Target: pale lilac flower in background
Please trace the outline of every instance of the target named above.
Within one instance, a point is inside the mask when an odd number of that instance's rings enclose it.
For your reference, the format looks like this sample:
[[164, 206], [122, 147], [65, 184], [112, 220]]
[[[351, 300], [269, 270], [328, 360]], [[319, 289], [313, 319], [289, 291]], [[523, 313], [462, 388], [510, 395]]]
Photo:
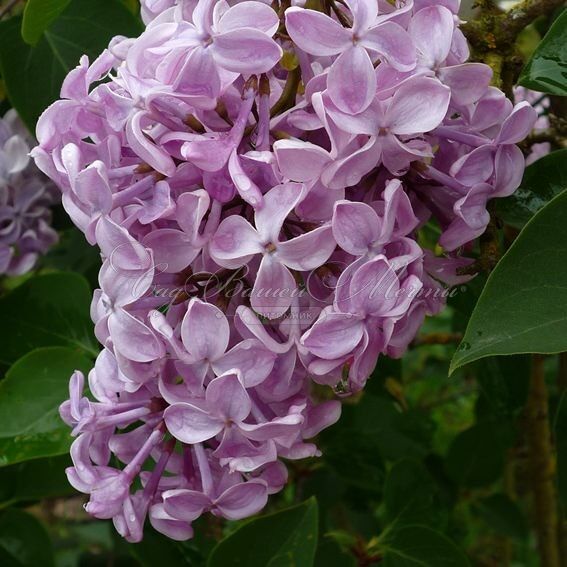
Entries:
[[[549, 98], [547, 95], [518, 86], [514, 88], [515, 102], [528, 101], [538, 114], [538, 118], [533, 128], [535, 135], [548, 129], [550, 124], [547, 114], [549, 107]], [[526, 158], [526, 165], [529, 165], [550, 152], [552, 146], [547, 142], [537, 143], [532, 145], [530, 154]]]
[[57, 234], [51, 227], [51, 207], [57, 203], [56, 187], [38, 170], [28, 156], [34, 142], [14, 110], [9, 110], [0, 121], [0, 275], [4, 274], [13, 276], [25, 274], [35, 266], [39, 258], [47, 252], [58, 240]]

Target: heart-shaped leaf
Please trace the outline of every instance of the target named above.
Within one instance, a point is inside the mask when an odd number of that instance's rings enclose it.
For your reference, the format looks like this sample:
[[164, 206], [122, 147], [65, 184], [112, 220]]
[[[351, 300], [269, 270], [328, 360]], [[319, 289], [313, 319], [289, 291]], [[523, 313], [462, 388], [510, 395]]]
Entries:
[[0, 383], [0, 467], [42, 457], [59, 455], [67, 452], [71, 442], [69, 427], [62, 422], [58, 412], [58, 407], [68, 396], [68, 386], [69, 378], [75, 369], [88, 372], [92, 365], [91, 361], [79, 352], [63, 347], [49, 347], [35, 350], [25, 356], [14, 364]]

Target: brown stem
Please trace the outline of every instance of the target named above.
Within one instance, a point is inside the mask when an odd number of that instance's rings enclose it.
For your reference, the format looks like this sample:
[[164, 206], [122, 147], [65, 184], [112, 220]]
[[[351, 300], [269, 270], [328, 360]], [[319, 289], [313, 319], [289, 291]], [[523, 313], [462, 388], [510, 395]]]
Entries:
[[503, 12], [495, 7], [492, 2], [481, 2], [479, 17], [464, 24], [462, 30], [473, 48], [475, 58], [488, 64], [493, 70], [493, 84], [501, 89], [513, 101], [513, 87], [516, 83], [524, 61], [522, 54], [517, 49], [517, 37], [524, 28], [540, 16], [545, 15], [549, 16], [554, 10], [564, 4], [565, 0], [525, 0], [517, 6], [507, 12]]
[[[516, 453], [515, 449], [510, 449], [507, 453], [504, 474], [503, 485], [506, 495], [513, 501], [517, 500], [516, 485], [516, 463], [515, 459]], [[503, 567], [509, 567], [510, 564], [513, 558], [513, 547], [511, 539], [508, 536], [502, 539]]]
[[492, 50], [508, 52], [512, 49], [518, 34], [538, 17], [542, 15], [549, 15], [556, 9], [563, 5], [566, 0], [525, 0], [520, 4], [505, 13], [490, 7], [484, 7], [480, 17], [465, 23], [462, 27], [463, 32], [475, 49], [482, 51]]
[[413, 344], [414, 346], [431, 345], [437, 344], [444, 345], [454, 343], [459, 343], [463, 337], [463, 333], [455, 333], [437, 332], [424, 335], [416, 337]]
[[547, 567], [560, 567], [558, 537], [558, 526], [557, 503], [554, 480], [554, 463], [548, 414], [548, 395], [545, 381], [544, 362], [544, 356], [535, 353], [532, 357], [532, 368], [528, 401], [526, 407], [526, 429], [531, 473], [535, 528], [541, 565]]
[[553, 131], [551, 129], [531, 134], [526, 140], [525, 143], [528, 147], [535, 144], [548, 142], [556, 145], [560, 145], [561, 141], [559, 136]]
[[524, 0], [521, 4], [517, 5], [507, 13], [502, 25], [502, 30], [507, 37], [515, 39], [520, 32], [537, 18], [542, 15], [550, 15], [556, 9], [564, 4], [564, 0]]
[[1, 8], [0, 9], [0, 19], [2, 18], [12, 10], [21, 0], [11, 0], [5, 7]]
[[563, 352], [565, 353], [560, 353], [559, 358], [559, 364], [557, 380], [557, 386], [560, 393], [564, 392], [567, 388], [567, 352]]
[[[559, 511], [558, 532], [559, 548], [561, 560], [561, 567], [567, 567], [567, 511], [564, 507], [560, 506]], [[557, 377], [557, 383], [558, 393], [561, 395], [567, 391], [567, 353], [559, 353], [559, 365]]]

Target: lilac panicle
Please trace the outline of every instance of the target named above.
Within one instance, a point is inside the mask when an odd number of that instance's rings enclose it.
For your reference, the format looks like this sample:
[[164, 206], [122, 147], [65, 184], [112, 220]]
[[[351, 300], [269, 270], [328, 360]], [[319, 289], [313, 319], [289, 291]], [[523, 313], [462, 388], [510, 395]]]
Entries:
[[[146, 517], [154, 528], [179, 541], [193, 536], [192, 522], [205, 513], [236, 520], [257, 513], [287, 481], [286, 461], [321, 455], [312, 438], [339, 419], [341, 397], [362, 389], [381, 355], [401, 357], [426, 317], [444, 309], [447, 286], [467, 280], [457, 271], [473, 262], [466, 254], [490, 221], [487, 201], [513, 193], [520, 181], [525, 161], [517, 145], [531, 129], [537, 116], [528, 103], [514, 105], [490, 84], [491, 68], [468, 60], [468, 47], [459, 27], [458, 2], [346, 0], [331, 16], [305, 8], [301, 0], [277, 13], [267, 1], [145, 0], [141, 6], [147, 29], [138, 39], [116, 38], [93, 63], [84, 56], [62, 85], [61, 98], [45, 111], [37, 125], [38, 146], [32, 152], [38, 166], [59, 185], [69, 217], [101, 251], [103, 262], [90, 314], [103, 349], [87, 379], [94, 400], [83, 396], [85, 376], [75, 372], [61, 414], [75, 435], [69, 481], [89, 496], [88, 511], [97, 517], [112, 518], [118, 531], [131, 542], [141, 539]], [[419, 245], [416, 232], [427, 223], [436, 223], [440, 235], [435, 252]], [[325, 397], [314, 383], [330, 387]]]

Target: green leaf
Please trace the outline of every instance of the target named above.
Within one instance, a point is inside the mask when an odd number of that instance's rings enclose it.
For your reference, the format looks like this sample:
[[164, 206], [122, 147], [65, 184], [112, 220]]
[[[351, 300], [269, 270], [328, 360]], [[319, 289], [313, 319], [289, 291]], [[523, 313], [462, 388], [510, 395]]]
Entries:
[[52, 567], [54, 563], [52, 545], [47, 533], [39, 521], [29, 514], [15, 509], [10, 509], [0, 515], [0, 559], [7, 558], [7, 562], [2, 561], [2, 565], [25, 567]]
[[28, 0], [25, 6], [21, 31], [24, 41], [31, 45], [35, 45], [39, 40], [45, 31], [69, 4], [70, 0]]
[[11, 364], [32, 349], [45, 346], [67, 346], [94, 357], [98, 352], [97, 343], [93, 333], [93, 327], [89, 314], [91, 298], [91, 292], [88, 284], [82, 276], [72, 273], [55, 273], [32, 278], [0, 300], [0, 310], [3, 324], [0, 328], [0, 343], [2, 347], [0, 354], [0, 363]]
[[497, 480], [501, 475], [505, 461], [505, 452], [510, 439], [505, 427], [500, 423], [491, 421], [479, 423], [460, 433], [454, 440], [448, 452], [446, 460], [446, 467], [448, 475], [459, 485], [469, 487], [485, 486]]
[[412, 525], [392, 530], [382, 544], [384, 550], [383, 567], [465, 567], [469, 566], [469, 561], [461, 549], [452, 541], [442, 534], [428, 527], [420, 525]]
[[545, 36], [522, 71], [520, 76], [519, 83], [527, 88], [556, 95], [567, 96], [567, 9], [558, 17]]
[[[323, 450], [325, 462], [333, 468], [339, 476], [343, 487], [354, 487], [364, 492], [366, 500], [369, 495], [380, 496], [385, 475], [385, 466], [380, 454], [376, 438], [372, 434], [362, 430], [357, 435], [354, 429], [338, 426], [335, 431], [331, 430], [324, 435]], [[354, 469], [357, 474], [352, 474]]]
[[554, 431], [556, 439], [557, 461], [557, 474], [559, 499], [566, 511], [567, 509], [567, 392], [564, 392], [560, 400], [554, 421]]
[[544, 156], [526, 168], [521, 185], [515, 193], [505, 199], [498, 200], [497, 213], [506, 223], [520, 229], [541, 209], [556, 196], [567, 188], [567, 169], [565, 165], [567, 158], [567, 149], [561, 149]]
[[68, 481], [64, 470], [72, 464], [69, 454], [57, 457], [47, 458], [24, 462], [10, 466], [0, 468], [0, 503], [7, 501], [13, 503], [60, 497], [76, 493]]
[[421, 462], [414, 459], [404, 459], [395, 463], [390, 470], [384, 486], [384, 499], [389, 519], [397, 524], [425, 524], [439, 526], [445, 523], [447, 514], [441, 502], [440, 490], [426, 468]]
[[357, 567], [357, 562], [354, 556], [343, 551], [337, 542], [329, 537], [327, 537], [318, 544], [314, 567]]
[[207, 563], [208, 567], [292, 567], [311, 567], [314, 562], [318, 533], [318, 510], [316, 500], [310, 499], [301, 504], [248, 522], [219, 543], [213, 550]]
[[470, 319], [464, 338], [451, 362], [450, 373], [468, 363], [488, 356], [529, 353], [555, 353], [567, 350], [567, 222], [567, 192], [556, 197], [530, 220], [491, 274]]
[[383, 458], [391, 460], [396, 460], [406, 457], [423, 458], [429, 451], [432, 432], [432, 425], [427, 415], [417, 410], [400, 411], [391, 399], [381, 396], [364, 394], [360, 403], [344, 407], [339, 428], [347, 429], [350, 433], [353, 443], [356, 435], [362, 435], [373, 440], [373, 445]]
[[100, 253], [97, 247], [90, 245], [86, 240], [84, 236], [76, 227], [64, 230], [60, 234], [60, 239], [58, 243], [48, 251], [46, 255], [41, 258], [41, 266], [59, 271], [64, 271], [75, 272], [85, 276], [89, 282], [93, 287], [98, 287], [98, 274], [101, 263]]
[[58, 407], [68, 396], [68, 381], [74, 370], [88, 371], [92, 365], [91, 361], [82, 354], [68, 348], [58, 347], [38, 349], [26, 355], [13, 365], [0, 385], [0, 467], [37, 458], [59, 455], [68, 452], [71, 440], [69, 427], [62, 422], [58, 412]]
[[524, 407], [528, 393], [531, 361], [528, 355], [517, 355], [519, 356], [492, 357], [480, 360], [475, 367], [475, 375], [480, 386], [481, 394], [479, 401], [493, 417], [512, 417], [518, 414]]
[[34, 48], [23, 41], [21, 34], [22, 17], [14, 17], [0, 23], [0, 69], [10, 101], [17, 110], [29, 129], [33, 131], [39, 116], [48, 105], [58, 99], [62, 82], [67, 73], [78, 65], [80, 57], [84, 54], [88, 55], [91, 61], [101, 53], [115, 35], [138, 36], [143, 30], [141, 23], [120, 0], [105, 0], [103, 9], [99, 3], [88, 0], [72, 0], [69, 4], [44, 32]]
[[139, 543], [129, 546], [130, 551], [143, 567], [154, 567], [158, 565], [175, 567], [188, 566], [193, 564], [186, 559], [181, 543], [174, 541], [151, 529], [145, 530], [143, 540]]
[[496, 532], [504, 536], [514, 538], [520, 541], [524, 541], [528, 534], [528, 528], [524, 517], [521, 511], [516, 504], [505, 495], [501, 494], [495, 494], [479, 501], [476, 507], [476, 511], [488, 526]]

